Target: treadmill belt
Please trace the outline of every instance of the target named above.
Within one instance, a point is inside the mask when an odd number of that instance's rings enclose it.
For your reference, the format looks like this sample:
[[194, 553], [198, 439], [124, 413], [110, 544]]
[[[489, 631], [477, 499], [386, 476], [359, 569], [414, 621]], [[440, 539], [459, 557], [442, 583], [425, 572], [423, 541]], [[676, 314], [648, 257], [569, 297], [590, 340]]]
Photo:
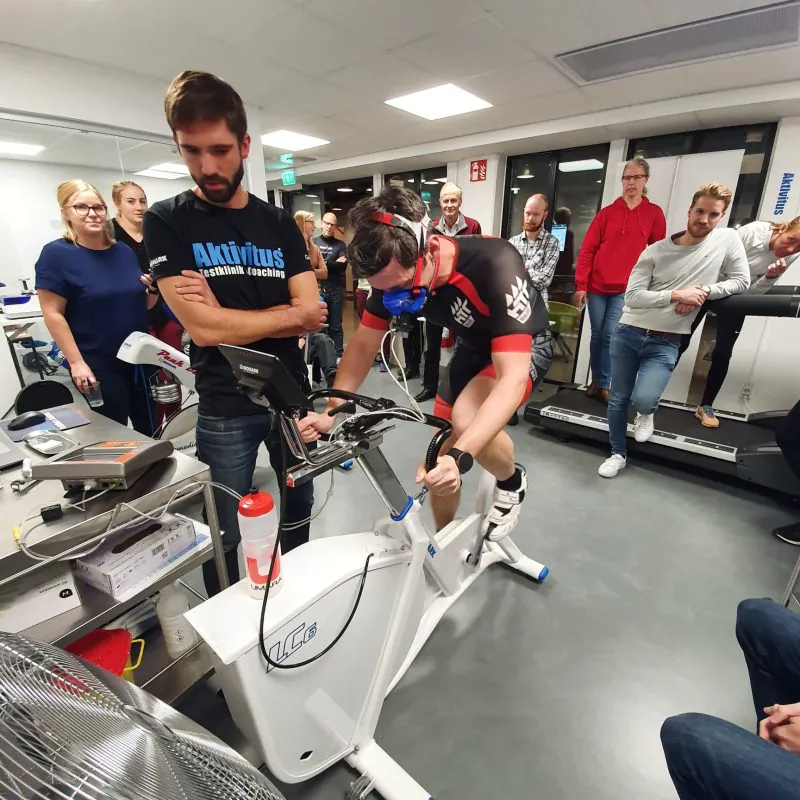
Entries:
[[[746, 449], [774, 439], [774, 432], [768, 428], [741, 421], [720, 418], [720, 426], [715, 429], [703, 427], [689, 409], [685, 411], [661, 405], [655, 413], [655, 429], [670, 433], [740, 449]], [[536, 405], [541, 407], [549, 405], [556, 406], [606, 419], [606, 406], [592, 398], [587, 397], [584, 391], [573, 389], [561, 389], [553, 397]], [[636, 412], [631, 411], [629, 421], [632, 422]]]

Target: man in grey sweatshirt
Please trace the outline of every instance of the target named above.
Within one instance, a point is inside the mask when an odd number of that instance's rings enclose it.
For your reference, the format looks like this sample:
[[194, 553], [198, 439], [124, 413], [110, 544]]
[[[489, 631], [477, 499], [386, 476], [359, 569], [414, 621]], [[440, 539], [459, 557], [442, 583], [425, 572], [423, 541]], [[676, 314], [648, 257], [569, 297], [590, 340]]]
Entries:
[[730, 189], [719, 183], [708, 183], [695, 192], [689, 211], [686, 230], [651, 245], [644, 250], [629, 278], [622, 317], [611, 343], [611, 383], [608, 407], [608, 420], [611, 455], [597, 470], [602, 477], [613, 478], [626, 464], [628, 407], [632, 405], [637, 412], [634, 424], [634, 438], [640, 442], [648, 441], [654, 430], [653, 416], [677, 362], [681, 336], [690, 332], [692, 322], [705, 301], [747, 291], [751, 279], [744, 247], [735, 230], [725, 228], [714, 230], [723, 217], [733, 197]]

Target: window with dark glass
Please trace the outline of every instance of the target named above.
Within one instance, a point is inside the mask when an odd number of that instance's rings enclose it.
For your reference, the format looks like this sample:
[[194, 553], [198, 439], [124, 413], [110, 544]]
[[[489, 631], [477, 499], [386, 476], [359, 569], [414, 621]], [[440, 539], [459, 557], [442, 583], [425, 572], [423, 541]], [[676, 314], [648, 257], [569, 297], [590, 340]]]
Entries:
[[436, 168], [402, 173], [392, 173], [384, 176], [385, 185], [411, 189], [420, 195], [428, 209], [428, 214], [431, 220], [438, 219], [441, 214], [439, 199], [441, 188], [447, 180], [447, 171], [445, 166]]
[[711, 129], [630, 140], [627, 158], [639, 155], [648, 158], [685, 155], [730, 150], [744, 149], [745, 153], [731, 208], [730, 226], [741, 225], [756, 219], [766, 179], [769, 159], [777, 127], [776, 122], [750, 125]]
[[563, 244], [552, 282], [548, 290], [551, 324], [558, 335], [559, 345], [546, 379], [552, 382], [567, 382], [573, 379], [575, 357], [580, 339], [581, 314], [573, 305], [575, 260], [585, 234], [600, 205], [609, 149], [608, 144], [511, 157], [507, 162], [503, 228], [503, 238], [509, 238], [523, 231], [523, 213], [527, 199], [534, 194], [542, 194], [548, 199], [549, 213], [544, 227], [551, 231], [555, 223]]

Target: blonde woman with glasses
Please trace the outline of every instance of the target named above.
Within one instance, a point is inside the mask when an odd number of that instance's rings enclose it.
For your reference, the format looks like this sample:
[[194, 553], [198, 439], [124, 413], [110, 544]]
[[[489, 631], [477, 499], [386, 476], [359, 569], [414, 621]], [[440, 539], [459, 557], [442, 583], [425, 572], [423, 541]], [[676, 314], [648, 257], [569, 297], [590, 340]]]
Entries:
[[118, 360], [116, 354], [122, 342], [132, 331], [147, 331], [147, 309], [156, 302], [156, 297], [147, 293], [136, 257], [130, 248], [115, 241], [110, 232], [107, 207], [99, 190], [85, 181], [71, 180], [58, 185], [57, 194], [64, 230], [60, 238], [45, 245], [36, 264], [36, 286], [46, 326], [68, 361], [73, 381], [80, 392], [85, 393], [93, 386], [99, 386], [103, 401], [96, 411], [125, 425], [129, 419], [140, 433], [149, 434], [153, 432], [153, 416], [146, 382], [137, 380], [135, 368]]

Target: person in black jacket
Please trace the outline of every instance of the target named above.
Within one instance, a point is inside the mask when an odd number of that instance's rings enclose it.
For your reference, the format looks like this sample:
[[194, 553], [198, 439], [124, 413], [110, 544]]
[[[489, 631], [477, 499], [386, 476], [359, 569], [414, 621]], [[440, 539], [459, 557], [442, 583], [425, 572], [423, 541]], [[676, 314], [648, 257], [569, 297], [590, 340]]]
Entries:
[[344, 347], [342, 322], [345, 275], [347, 267], [346, 244], [335, 236], [338, 222], [336, 215], [330, 211], [322, 217], [322, 235], [315, 238], [313, 243], [318, 246], [327, 265], [328, 275], [320, 284], [322, 296], [328, 307], [328, 315], [329, 334], [333, 340], [337, 357], [341, 357]]

